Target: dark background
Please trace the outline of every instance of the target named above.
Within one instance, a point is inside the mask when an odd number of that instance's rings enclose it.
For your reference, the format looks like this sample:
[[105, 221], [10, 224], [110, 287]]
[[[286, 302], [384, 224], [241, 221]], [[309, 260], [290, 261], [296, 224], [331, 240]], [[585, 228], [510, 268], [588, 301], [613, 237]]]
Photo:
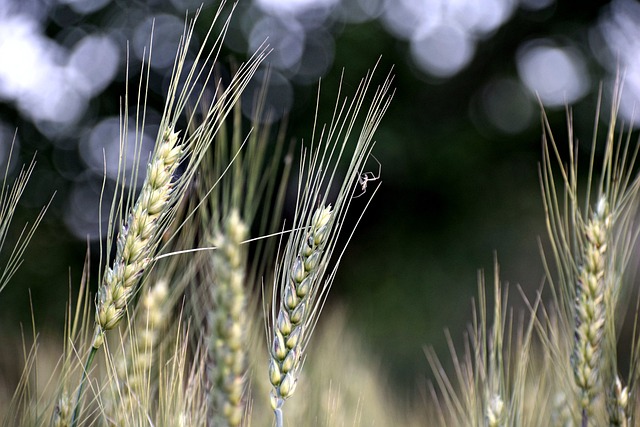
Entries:
[[[544, 281], [537, 238], [546, 239], [538, 176], [541, 148], [540, 97], [559, 141], [567, 140], [565, 104], [572, 105], [576, 138], [588, 143], [591, 139], [600, 83], [605, 111], [618, 66], [626, 71], [626, 96], [621, 115], [627, 122], [640, 87], [640, 5], [635, 1], [585, 2], [542, 0], [443, 1], [357, 0], [293, 1], [285, 11], [274, 1], [241, 1], [235, 13], [221, 59], [226, 63], [243, 60], [267, 34], [275, 50], [269, 59], [272, 75], [269, 103], [276, 111], [289, 116], [289, 136], [298, 140], [310, 138], [318, 80], [322, 76], [321, 119], [331, 112], [343, 68], [345, 92], [352, 94], [360, 79], [380, 59], [377, 82], [394, 67], [396, 96], [376, 135], [375, 155], [382, 164], [382, 185], [350, 245], [332, 291], [331, 302], [346, 305], [356, 328], [399, 385], [409, 391], [428, 370], [423, 345], [434, 345], [447, 360], [443, 330], [448, 327], [457, 340], [471, 316], [471, 300], [477, 293], [477, 270], [484, 269], [491, 284], [495, 253], [501, 265], [501, 279], [511, 284], [510, 295], [517, 308], [521, 300], [516, 284], [531, 297]], [[16, 166], [29, 161], [36, 152], [37, 165], [13, 225], [14, 237], [56, 191], [52, 205], [27, 252], [23, 266], [0, 297], [0, 323], [6, 331], [20, 322], [29, 326], [31, 297], [38, 329], [60, 331], [70, 286], [78, 285], [88, 236], [93, 243], [97, 237], [97, 199], [102, 171], [94, 156], [102, 150], [96, 135], [118, 116], [120, 98], [124, 92], [126, 40], [131, 40], [130, 82], [137, 82], [143, 44], [148, 43], [150, 18], [156, 17], [150, 117], [161, 102], [172, 58], [186, 9], [194, 10], [199, 1], [163, 1], [0, 0], [0, 166], [16, 129], [19, 155], [13, 159]], [[205, 4], [197, 31], [205, 32], [217, 6]]]

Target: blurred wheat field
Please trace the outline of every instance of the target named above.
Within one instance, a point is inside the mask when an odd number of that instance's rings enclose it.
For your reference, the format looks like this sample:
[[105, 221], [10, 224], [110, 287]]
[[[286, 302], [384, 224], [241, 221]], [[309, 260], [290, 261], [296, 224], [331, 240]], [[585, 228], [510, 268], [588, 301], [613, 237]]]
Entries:
[[[260, 98], [255, 100], [255, 118], [250, 124], [243, 120], [240, 96], [270, 49], [265, 45], [226, 81], [204, 65], [215, 63], [230, 17], [224, 17], [221, 7], [211, 28], [194, 61], [186, 61], [197, 15], [187, 21], [175, 62], [155, 146], [144, 168], [126, 174], [126, 152], [141, 156], [139, 132], [145, 122], [145, 73], [138, 88], [129, 88], [124, 98], [117, 193], [101, 202], [111, 208], [98, 277], [91, 276], [89, 265], [69, 296], [63, 337], [35, 329], [15, 334], [0, 329], [5, 345], [0, 352], [0, 418], [5, 426], [396, 426], [630, 426], [638, 424], [638, 378], [640, 351], [635, 327], [640, 307], [634, 283], [640, 179], [635, 163], [639, 145], [616, 119], [623, 87], [616, 88], [612, 105], [598, 106], [589, 158], [580, 157], [571, 131], [567, 141], [557, 141], [543, 113], [540, 182], [548, 235], [541, 240], [541, 262], [547, 275], [537, 299], [525, 300], [526, 311], [514, 312], [509, 302], [521, 297], [517, 287], [502, 286], [497, 259], [492, 274], [478, 274], [478, 296], [469, 330], [449, 333], [464, 336], [463, 351], [457, 351], [450, 336], [450, 355], [437, 354], [427, 343], [417, 343], [433, 373], [424, 393], [400, 397], [389, 384], [387, 369], [362, 341], [349, 318], [349, 307], [324, 307], [350, 240], [358, 238], [359, 224], [379, 186], [385, 160], [374, 157], [375, 132], [393, 98], [393, 77], [390, 72], [379, 85], [375, 63], [357, 87], [338, 93], [328, 124], [309, 117], [311, 132], [299, 146], [285, 140], [283, 132], [258, 120], [266, 112]], [[0, 278], [0, 293], [28, 253], [27, 246], [47, 208], [24, 231], [14, 248], [3, 247], [13, 214], [33, 168], [33, 163], [12, 180], [5, 174], [0, 200], [0, 249], [10, 254]], [[621, 331], [630, 318], [633, 325], [629, 354], [619, 354]], [[289, 186], [296, 188], [294, 212], [286, 219], [284, 201]], [[588, 168], [586, 182], [578, 173], [578, 168]]]

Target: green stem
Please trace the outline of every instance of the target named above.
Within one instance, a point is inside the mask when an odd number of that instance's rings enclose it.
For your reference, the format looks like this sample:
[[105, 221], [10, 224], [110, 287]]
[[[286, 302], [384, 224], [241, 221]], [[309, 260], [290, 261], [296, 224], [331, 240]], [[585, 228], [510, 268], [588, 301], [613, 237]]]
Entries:
[[88, 371], [91, 365], [96, 353], [98, 349], [92, 346], [86, 362], [84, 368], [82, 377], [78, 391], [74, 410], [71, 422], [71, 427], [77, 427], [79, 417], [80, 413], [80, 403], [83, 390], [85, 384], [88, 376]]

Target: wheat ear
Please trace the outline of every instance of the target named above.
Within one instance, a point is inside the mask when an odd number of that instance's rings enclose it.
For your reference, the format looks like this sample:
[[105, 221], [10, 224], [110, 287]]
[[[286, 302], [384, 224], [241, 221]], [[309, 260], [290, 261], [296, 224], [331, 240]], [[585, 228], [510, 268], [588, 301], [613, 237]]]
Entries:
[[[258, 297], [252, 290], [263, 275], [268, 257], [265, 253], [273, 252], [276, 239], [260, 240], [249, 250], [249, 229], [261, 236], [277, 230], [284, 198], [278, 195], [284, 193], [289, 166], [283, 166], [279, 194], [274, 197], [278, 181], [285, 132], [281, 130], [275, 144], [270, 143], [270, 126], [260, 123], [264, 108], [265, 94], [263, 90], [255, 105], [256, 110], [250, 133], [244, 130], [241, 100], [235, 103], [232, 116], [222, 124], [207, 158], [201, 163], [196, 192], [201, 206], [191, 228], [195, 231], [192, 246], [200, 246], [203, 240], [217, 249], [211, 252], [200, 252], [195, 263], [201, 266], [193, 277], [192, 322], [206, 326], [207, 394], [209, 425], [240, 425], [245, 414], [245, 379], [247, 368], [245, 357], [248, 345], [255, 333], [251, 319], [257, 319]], [[247, 251], [252, 253], [252, 262], [248, 262]], [[198, 343], [202, 334], [198, 329]]]
[[586, 242], [578, 277], [576, 304], [575, 311], [576, 315], [575, 338], [572, 359], [575, 381], [579, 395], [579, 404], [584, 418], [589, 416], [592, 410], [591, 406], [599, 387], [602, 373], [601, 364], [602, 341], [605, 322], [605, 308], [604, 304], [605, 284], [605, 274], [607, 250], [611, 220], [606, 200], [601, 198], [591, 218], [585, 227], [584, 234]]
[[[570, 122], [569, 127], [569, 162], [564, 161], [553, 137], [548, 120], [543, 113], [543, 124], [545, 129], [543, 166], [541, 173], [543, 196], [552, 253], [558, 273], [557, 279], [552, 276], [545, 262], [555, 307], [558, 311], [560, 332], [570, 338], [570, 367], [559, 355], [562, 349], [556, 345], [548, 349], [562, 365], [557, 373], [570, 372], [567, 387], [563, 390], [565, 397], [575, 396], [574, 403], [578, 410], [573, 418], [584, 426], [604, 423], [618, 418], [616, 393], [622, 396], [622, 389], [617, 393], [617, 342], [616, 323], [627, 304], [631, 289], [626, 283], [629, 278], [627, 269], [640, 233], [636, 222], [640, 181], [635, 165], [640, 146], [632, 146], [630, 133], [616, 135], [616, 120], [622, 94], [621, 86], [618, 81], [614, 88], [610, 116], [602, 150], [603, 156], [600, 172], [595, 169], [596, 147], [600, 117], [600, 104], [597, 109], [585, 191], [580, 188], [578, 176], [578, 152]], [[564, 191], [558, 192], [551, 163], [552, 157], [556, 159]], [[581, 194], [584, 194], [584, 208], [579, 207]], [[596, 195], [595, 206], [591, 202], [592, 193]]]
[[[206, 110], [200, 124], [179, 143], [176, 123], [191, 101], [201, 102], [209, 84], [212, 72], [197, 71], [201, 66], [216, 59], [229, 24], [231, 15], [225, 20], [221, 32], [214, 41], [214, 46], [208, 51], [206, 45], [214, 29], [213, 22], [190, 69], [184, 69], [197, 16], [186, 27], [177, 53], [155, 151], [152, 156], [142, 190], [133, 208], [126, 216], [127, 220], [120, 227], [115, 260], [112, 267], [105, 270], [98, 300], [96, 336], [93, 348], [99, 348], [102, 344], [104, 331], [115, 327], [124, 314], [126, 303], [130, 301], [144, 268], [152, 261], [161, 238], [175, 217], [177, 208], [184, 196], [198, 167], [226, 116], [231, 110], [259, 65], [268, 53], [263, 47], [240, 67], [225, 90], [218, 84], [215, 89], [215, 99]], [[115, 199], [110, 220], [110, 232], [116, 220], [114, 216], [122, 206], [122, 200]], [[187, 127], [194, 125], [197, 113], [191, 112], [187, 117]], [[214, 18], [214, 23], [221, 14], [225, 3], [223, 0]], [[183, 164], [184, 170], [179, 176], [173, 176], [179, 164]], [[124, 126], [123, 141], [127, 140], [127, 127]], [[119, 183], [123, 185], [125, 177], [121, 176]], [[144, 113], [140, 120], [144, 124]]]
[[[351, 204], [373, 146], [372, 137], [391, 100], [390, 86], [392, 80], [389, 76], [370, 100], [366, 93], [373, 77], [371, 72], [361, 81], [356, 94], [350, 102], [338, 98], [331, 124], [323, 127], [317, 144], [312, 141], [310, 155], [303, 150], [293, 231], [289, 236], [281, 259], [277, 264], [271, 302], [271, 314], [265, 316], [267, 336], [270, 358], [268, 373], [273, 387], [270, 398], [278, 426], [283, 426], [282, 404], [294, 393], [298, 374], [304, 362], [304, 353], [323, 307], [344, 252], [344, 247], [340, 250], [330, 270], [330, 261], [338, 242], [347, 212]], [[348, 163], [346, 174], [342, 180], [337, 179], [338, 166], [349, 142], [359, 113], [365, 102], [370, 102], [369, 107]], [[330, 203], [328, 195], [335, 181], [341, 183], [334, 203]], [[356, 223], [346, 241], [350, 240], [356, 227]], [[375, 194], [375, 190], [370, 193], [370, 198]], [[361, 210], [366, 210], [368, 203]]]
[[301, 248], [288, 269], [289, 283], [285, 289], [273, 331], [269, 376], [273, 388], [271, 394], [271, 404], [274, 411], [279, 411], [284, 401], [294, 393], [297, 378], [297, 373], [300, 367], [301, 345], [301, 337], [305, 332], [305, 328], [310, 309], [309, 304], [309, 296], [328, 235], [329, 223], [332, 217], [331, 206], [318, 208], [314, 213]]
[[93, 347], [98, 349], [102, 344], [104, 331], [113, 329], [125, 315], [126, 308], [134, 295], [140, 277], [151, 260], [158, 242], [158, 219], [167, 209], [171, 197], [172, 179], [182, 157], [182, 150], [178, 142], [178, 134], [169, 128], [164, 135], [148, 166], [147, 175], [140, 194], [117, 238], [117, 250], [113, 266], [106, 268], [98, 295], [96, 314], [96, 329]]
[[247, 320], [245, 311], [246, 299], [244, 287], [245, 283], [245, 251], [241, 245], [247, 234], [247, 228], [240, 218], [236, 209], [229, 216], [224, 222], [223, 230], [214, 237], [213, 244], [217, 249], [213, 252], [211, 261], [215, 279], [215, 285], [210, 287], [215, 310], [209, 314], [209, 327], [210, 333], [209, 356], [213, 363], [211, 367], [210, 378], [211, 386], [215, 388], [215, 392], [211, 393], [211, 406], [215, 415], [215, 425], [239, 426], [245, 413], [242, 399], [244, 386], [246, 339]]
[[[465, 339], [465, 352], [459, 355], [451, 337], [447, 334], [455, 375], [450, 378], [446, 373], [443, 365], [432, 348], [425, 349], [425, 354], [434, 374], [437, 387], [431, 386], [431, 392], [437, 407], [435, 425], [448, 426], [452, 425], [487, 426], [494, 427], [526, 424], [527, 405], [535, 405], [536, 409], [545, 407], [542, 393], [529, 385], [526, 376], [534, 362], [530, 354], [533, 347], [535, 316], [526, 324], [522, 321], [518, 326], [508, 315], [508, 290], [500, 283], [498, 261], [494, 260], [495, 273], [493, 285], [494, 297], [493, 323], [488, 312], [487, 291], [484, 274], [478, 274], [478, 302], [473, 307], [473, 320], [469, 334]], [[538, 303], [530, 306], [531, 314], [536, 312]], [[544, 412], [542, 409], [538, 418], [544, 420]]]

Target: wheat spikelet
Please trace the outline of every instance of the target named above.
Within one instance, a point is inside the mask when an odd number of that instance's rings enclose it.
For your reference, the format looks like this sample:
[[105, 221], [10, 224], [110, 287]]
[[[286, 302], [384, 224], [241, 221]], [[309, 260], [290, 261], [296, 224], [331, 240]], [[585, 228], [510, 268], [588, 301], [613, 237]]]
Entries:
[[627, 427], [631, 425], [628, 409], [629, 391], [627, 387], [623, 387], [620, 378], [616, 376], [614, 384], [609, 393], [608, 406], [607, 408], [609, 416], [609, 425], [612, 427]]
[[487, 407], [487, 415], [486, 415], [489, 427], [498, 427], [504, 425], [504, 403], [499, 395], [495, 395], [495, 396], [491, 398], [488, 406]]
[[[464, 340], [464, 350], [462, 354], [457, 350], [450, 335], [446, 334], [453, 365], [453, 375], [448, 375], [442, 363], [431, 347], [424, 350], [434, 376], [435, 385], [430, 385], [430, 390], [435, 407], [434, 425], [445, 426], [512, 426], [547, 427], [553, 425], [552, 401], [557, 384], [557, 379], [553, 370], [554, 362], [551, 355], [541, 350], [535, 332], [545, 325], [539, 319], [540, 299], [528, 306], [528, 320], [521, 316], [516, 322], [508, 307], [508, 288], [500, 283], [498, 264], [495, 260], [493, 319], [488, 314], [487, 292], [483, 273], [478, 276], [478, 301], [473, 307], [473, 321]], [[540, 333], [541, 337], [549, 339], [556, 336], [552, 331], [548, 337]], [[542, 319], [546, 315], [543, 308]], [[560, 424], [564, 427], [573, 425]]]
[[67, 427], [71, 424], [72, 410], [72, 402], [70, 397], [66, 391], [64, 391], [58, 401], [54, 409], [54, 412], [51, 424], [54, 427]]

